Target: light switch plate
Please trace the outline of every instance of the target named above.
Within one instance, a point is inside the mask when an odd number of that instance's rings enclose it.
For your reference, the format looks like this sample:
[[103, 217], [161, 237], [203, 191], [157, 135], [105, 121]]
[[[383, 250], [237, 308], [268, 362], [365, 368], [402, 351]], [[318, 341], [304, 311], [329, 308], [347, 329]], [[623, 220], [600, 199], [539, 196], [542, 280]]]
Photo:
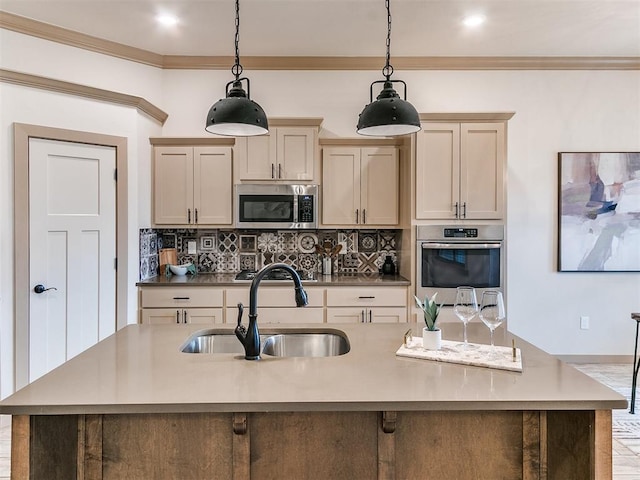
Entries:
[[196, 242], [195, 240], [191, 240], [187, 242], [187, 246], [188, 254], [190, 255], [194, 255], [197, 253], [196, 248]]

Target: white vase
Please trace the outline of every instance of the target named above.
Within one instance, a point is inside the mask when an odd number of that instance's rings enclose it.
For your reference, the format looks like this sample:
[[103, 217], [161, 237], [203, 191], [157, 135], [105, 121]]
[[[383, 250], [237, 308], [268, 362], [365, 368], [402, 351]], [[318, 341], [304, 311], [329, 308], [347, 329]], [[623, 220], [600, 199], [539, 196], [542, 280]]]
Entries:
[[423, 348], [427, 350], [439, 350], [441, 347], [441, 329], [434, 330], [430, 330], [426, 327], [424, 327], [422, 336], [423, 342]]

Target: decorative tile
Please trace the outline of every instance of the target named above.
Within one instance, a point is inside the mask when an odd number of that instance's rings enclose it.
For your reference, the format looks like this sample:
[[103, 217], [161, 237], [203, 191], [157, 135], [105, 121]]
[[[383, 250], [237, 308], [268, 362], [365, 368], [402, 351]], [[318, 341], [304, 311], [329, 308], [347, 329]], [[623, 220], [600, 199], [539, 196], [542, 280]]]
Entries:
[[297, 251], [298, 243], [298, 232], [282, 231], [278, 231], [278, 248], [280, 253], [292, 253]]
[[150, 255], [148, 258], [148, 262], [149, 266], [148, 268], [149, 276], [152, 277], [158, 275], [159, 258], [158, 254], [153, 254], [155, 255]]
[[263, 253], [269, 252], [274, 254], [277, 250], [278, 244], [278, 239], [277, 235], [273, 232], [264, 232], [259, 235], [257, 240], [258, 244], [258, 250]]
[[148, 257], [144, 256], [146, 257], [141, 257], [140, 262], [140, 280], [145, 280], [149, 278], [150, 278], [149, 272], [149, 268]]
[[298, 263], [298, 255], [293, 253], [275, 253], [275, 262], [280, 263], [284, 263], [289, 265], [297, 269]]
[[157, 235], [156, 233], [152, 233], [150, 234], [149, 235], [149, 254], [152, 255], [157, 255], [158, 253], [158, 248]]
[[205, 236], [201, 236], [200, 239], [200, 251], [203, 252], [211, 252], [215, 251], [216, 247], [216, 237], [212, 235], [209, 235]]
[[261, 268], [269, 264], [274, 263], [274, 257], [275, 253], [273, 252], [264, 252], [261, 254], [259, 254], [260, 265], [260, 269]]
[[354, 231], [355, 232], [338, 232], [338, 239], [337, 237], [338, 243], [346, 244], [346, 249], [342, 249], [341, 253], [354, 253], [358, 252], [358, 233]]
[[360, 261], [360, 265], [358, 271], [361, 273], [375, 273], [379, 272], [379, 268], [377, 264], [378, 258], [379, 256], [377, 252], [371, 253], [361, 253], [363, 252], [357, 254]]
[[339, 256], [340, 262], [339, 266], [340, 270], [353, 268], [357, 270], [360, 265], [360, 261], [359, 254], [355, 253], [347, 253], [347, 254]]
[[224, 253], [220, 255], [223, 257], [224, 268], [223, 271], [230, 273], [236, 273], [240, 271], [240, 267], [239, 254], [237, 251], [232, 253]]
[[[241, 271], [257, 271], [257, 255], [255, 254], [239, 253], [239, 267]], [[255, 241], [255, 235], [254, 238]]]
[[149, 235], [145, 233], [141, 233], [140, 236], [140, 254], [141, 256], [145, 256], [149, 255], [150, 241]]
[[256, 235], [247, 235], [239, 234], [239, 252], [257, 252], [257, 239]]
[[324, 246], [325, 242], [331, 243], [331, 248], [337, 244], [337, 239], [338, 235], [336, 231], [318, 231], [318, 245]]
[[158, 248], [177, 248], [177, 234], [175, 233], [162, 233], [161, 237], [162, 241], [162, 246]]
[[319, 260], [318, 255], [311, 253], [299, 253], [298, 256], [298, 268], [305, 272], [313, 272], [317, 271]]
[[220, 232], [218, 235], [218, 251], [221, 253], [238, 253], [238, 235], [234, 232]]
[[395, 232], [389, 231], [380, 231], [379, 234], [379, 251], [385, 251], [396, 250], [396, 237]]
[[197, 255], [179, 254], [178, 255], [178, 259], [177, 257], [178, 264], [182, 264], [191, 263], [195, 265], [197, 265]]
[[298, 234], [298, 248], [301, 253], [311, 253], [315, 252], [315, 246], [318, 242], [318, 237], [315, 233], [311, 232], [302, 232]]
[[198, 258], [197, 271], [200, 273], [209, 273], [215, 271], [216, 264], [217, 260], [217, 255], [212, 252], [207, 252], [198, 254]]
[[397, 258], [396, 251], [393, 251], [390, 250], [386, 251], [381, 251], [378, 256], [378, 259], [376, 260], [376, 264], [380, 270], [381, 268], [382, 270], [382, 266], [386, 260], [386, 257], [389, 256], [391, 257], [393, 262], [396, 267], [396, 272], [398, 271], [397, 266]]
[[358, 237], [358, 252], [369, 253], [378, 251], [378, 237], [377, 232], [364, 231], [360, 231]]

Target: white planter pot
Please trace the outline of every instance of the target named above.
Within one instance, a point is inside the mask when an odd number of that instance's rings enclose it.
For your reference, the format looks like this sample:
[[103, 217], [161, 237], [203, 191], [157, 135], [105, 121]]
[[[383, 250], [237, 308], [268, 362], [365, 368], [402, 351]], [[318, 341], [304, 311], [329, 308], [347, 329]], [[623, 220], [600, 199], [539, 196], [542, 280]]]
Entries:
[[424, 326], [422, 335], [423, 341], [423, 348], [427, 350], [439, 350], [441, 347], [441, 329], [435, 330], [429, 330]]

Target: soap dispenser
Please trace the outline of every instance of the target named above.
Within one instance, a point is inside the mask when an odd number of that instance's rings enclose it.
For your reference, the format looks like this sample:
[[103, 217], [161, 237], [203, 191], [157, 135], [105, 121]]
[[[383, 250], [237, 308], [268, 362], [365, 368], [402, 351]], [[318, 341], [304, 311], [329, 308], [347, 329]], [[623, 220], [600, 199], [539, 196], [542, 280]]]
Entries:
[[385, 275], [391, 275], [395, 274], [396, 270], [395, 265], [391, 256], [386, 256], [385, 262], [384, 263], [382, 267], [382, 273]]

